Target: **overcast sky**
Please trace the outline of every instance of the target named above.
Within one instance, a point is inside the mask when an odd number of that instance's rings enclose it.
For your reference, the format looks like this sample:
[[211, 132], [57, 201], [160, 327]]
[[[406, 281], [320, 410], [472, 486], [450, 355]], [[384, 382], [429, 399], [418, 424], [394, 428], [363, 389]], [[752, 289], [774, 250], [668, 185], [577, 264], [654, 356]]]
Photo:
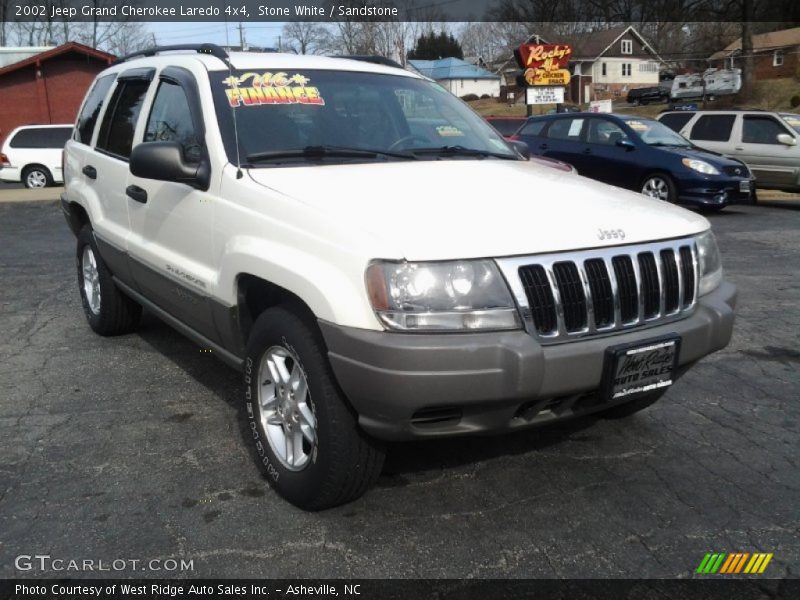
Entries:
[[[159, 45], [167, 45], [185, 43], [209, 43], [239, 45], [239, 34], [238, 23], [210, 22], [187, 23], [163, 22], [149, 22], [145, 24], [150, 32], [154, 34]], [[247, 44], [263, 47], [277, 47], [279, 36], [283, 27], [284, 23], [257, 22], [243, 24]], [[226, 37], [226, 25], [228, 33]]]

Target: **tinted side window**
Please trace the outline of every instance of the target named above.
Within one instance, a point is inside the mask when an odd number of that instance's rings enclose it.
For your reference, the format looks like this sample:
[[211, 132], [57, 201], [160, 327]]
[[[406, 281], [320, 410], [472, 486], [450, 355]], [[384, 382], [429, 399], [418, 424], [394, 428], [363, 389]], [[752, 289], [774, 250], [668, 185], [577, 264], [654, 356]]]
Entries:
[[547, 132], [547, 137], [551, 139], [557, 139], [575, 141], [580, 141], [580, 135], [584, 120], [583, 118], [575, 118], [571, 119], [561, 119], [553, 121]]
[[201, 151], [201, 143], [197, 136], [189, 107], [189, 103], [183, 88], [176, 84], [163, 80], [159, 85], [148, 120], [144, 137], [144, 142], [161, 141], [175, 141], [181, 145], [185, 160], [192, 162], [198, 161], [202, 158]]
[[744, 116], [742, 139], [743, 143], [768, 144], [778, 144], [776, 137], [782, 133], [788, 133], [787, 130], [771, 117], [761, 116]]
[[149, 82], [136, 80], [120, 82], [112, 97], [109, 108], [104, 117], [97, 142], [97, 148], [104, 150], [116, 156], [127, 159], [130, 154], [136, 125], [146, 92], [149, 86]]
[[20, 130], [9, 143], [10, 146], [16, 148], [62, 148], [72, 133], [72, 128], [33, 128]]
[[546, 121], [535, 121], [529, 123], [524, 126], [519, 133], [522, 135], [537, 136], [541, 135], [542, 131], [546, 125]]
[[704, 115], [700, 117], [692, 128], [690, 136], [691, 140], [720, 141], [729, 141], [732, 129], [735, 119], [735, 115]]
[[662, 115], [659, 121], [671, 129], [678, 132], [685, 126], [694, 114], [690, 112], [684, 112], [682, 113], [673, 113]]
[[108, 75], [98, 79], [87, 97], [78, 119], [76, 130], [76, 141], [86, 144], [90, 143], [93, 131], [98, 117], [103, 105], [103, 102], [114, 80], [115, 75]]

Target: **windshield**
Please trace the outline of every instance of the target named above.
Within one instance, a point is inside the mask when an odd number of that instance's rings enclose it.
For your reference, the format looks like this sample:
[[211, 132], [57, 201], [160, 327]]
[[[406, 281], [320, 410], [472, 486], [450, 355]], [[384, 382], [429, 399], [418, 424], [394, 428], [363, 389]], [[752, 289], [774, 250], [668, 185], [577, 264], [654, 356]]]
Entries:
[[437, 84], [417, 78], [369, 73], [319, 70], [214, 72], [210, 74], [217, 113], [229, 160], [236, 163], [236, 153], [232, 108], [236, 113], [241, 165], [258, 167], [313, 162], [365, 162], [379, 160], [445, 160], [494, 157], [520, 159], [498, 133], [461, 101]]
[[634, 131], [643, 142], [649, 145], [660, 146], [668, 146], [691, 147], [691, 143], [668, 127], [657, 121], [649, 119], [633, 117], [622, 117], [623, 121]]
[[787, 124], [797, 132], [800, 133], [800, 115], [789, 113], [782, 113], [780, 116]]

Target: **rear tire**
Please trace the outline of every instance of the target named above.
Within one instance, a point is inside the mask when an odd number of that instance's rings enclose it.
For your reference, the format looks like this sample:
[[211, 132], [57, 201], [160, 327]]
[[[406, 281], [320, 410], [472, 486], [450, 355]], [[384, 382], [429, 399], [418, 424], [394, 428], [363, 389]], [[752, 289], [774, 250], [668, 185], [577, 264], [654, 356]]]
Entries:
[[352, 501], [363, 495], [380, 474], [384, 458], [383, 446], [360, 430], [356, 416], [336, 382], [326, 354], [324, 342], [314, 322], [284, 307], [267, 309], [256, 321], [248, 343], [245, 364], [245, 406], [258, 462], [269, 483], [278, 494], [297, 507], [311, 511], [323, 510]]
[[38, 165], [35, 165], [24, 168], [22, 175], [22, 181], [26, 188], [31, 189], [39, 189], [51, 186], [53, 185], [53, 179], [49, 170], [42, 166]]
[[626, 418], [647, 408], [659, 400], [666, 392], [666, 389], [661, 391], [645, 396], [630, 401], [607, 409], [598, 414], [605, 419], [619, 419]]
[[98, 334], [104, 336], [112, 336], [130, 333], [136, 329], [141, 318], [142, 307], [119, 290], [113, 280], [111, 274], [98, 251], [91, 226], [85, 225], [80, 231], [78, 236], [76, 261], [79, 287], [84, 312], [91, 328]]

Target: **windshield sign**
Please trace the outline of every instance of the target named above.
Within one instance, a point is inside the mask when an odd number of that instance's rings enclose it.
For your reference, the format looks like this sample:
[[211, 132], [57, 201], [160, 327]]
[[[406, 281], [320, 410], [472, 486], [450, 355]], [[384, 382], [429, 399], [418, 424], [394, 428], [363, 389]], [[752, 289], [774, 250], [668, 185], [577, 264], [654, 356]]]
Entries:
[[210, 73], [215, 104], [229, 160], [234, 163], [237, 156], [234, 131], [234, 113], [239, 141], [239, 153], [243, 165], [254, 167], [321, 162], [325, 163], [399, 160], [520, 159], [497, 131], [457, 98], [437, 84], [413, 77], [356, 72], [316, 70], [299, 71], [274, 69], [269, 71], [242, 71]]
[[659, 122], [654, 120], [632, 117], [621, 117], [625, 122], [639, 137], [645, 144], [656, 146], [669, 146], [690, 147], [691, 145], [687, 140], [668, 127]]

